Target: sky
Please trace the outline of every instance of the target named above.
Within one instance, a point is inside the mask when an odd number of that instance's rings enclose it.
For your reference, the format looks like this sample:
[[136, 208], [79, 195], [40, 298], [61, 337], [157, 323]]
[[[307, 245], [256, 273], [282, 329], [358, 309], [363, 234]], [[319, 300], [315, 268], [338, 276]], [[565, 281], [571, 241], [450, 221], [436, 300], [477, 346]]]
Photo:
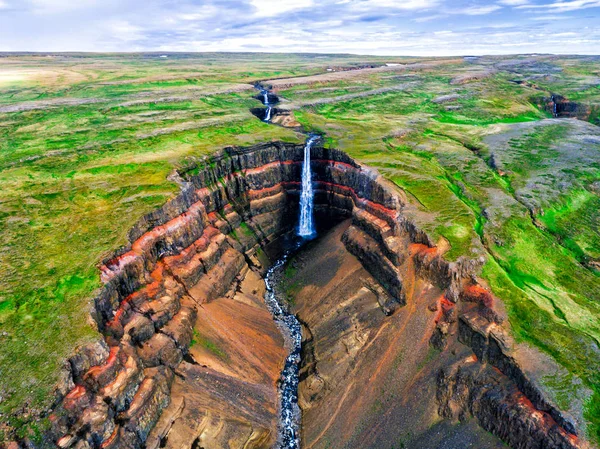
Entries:
[[532, 53], [600, 54], [600, 0], [496, 0], [492, 1], [434, 0], [0, 0], [0, 51], [112, 51], [229, 51], [346, 53], [384, 55], [433, 56]]

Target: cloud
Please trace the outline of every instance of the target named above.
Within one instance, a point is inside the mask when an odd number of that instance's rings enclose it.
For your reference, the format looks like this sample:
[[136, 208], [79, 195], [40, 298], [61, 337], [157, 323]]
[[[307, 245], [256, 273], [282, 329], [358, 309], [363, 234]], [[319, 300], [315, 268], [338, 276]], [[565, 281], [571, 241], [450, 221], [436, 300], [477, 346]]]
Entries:
[[256, 10], [257, 16], [274, 16], [282, 14], [289, 11], [312, 7], [314, 4], [312, 0], [284, 0], [286, 1], [278, 0], [251, 0], [251, 4]]
[[131, 24], [127, 21], [123, 20], [115, 20], [109, 21], [106, 25], [106, 27], [111, 33], [114, 37], [120, 41], [129, 42], [139, 40], [144, 37], [143, 28], [139, 26]]
[[507, 6], [518, 6], [525, 5], [529, 4], [529, 0], [501, 0], [497, 3]]
[[414, 11], [424, 10], [429, 9], [436, 6], [440, 4], [440, 0], [407, 0], [403, 1], [393, 0], [366, 0], [357, 2], [365, 6], [378, 7], [392, 8], [401, 10]]
[[573, 16], [565, 15], [545, 15], [541, 16], [536, 16], [531, 18], [531, 20], [538, 21], [545, 21], [564, 20], [573, 19]]
[[92, 8], [98, 4], [98, 2], [94, 0], [79, 0], [75, 1], [71, 0], [31, 0], [30, 2], [32, 6], [33, 12], [44, 14], [56, 14], [71, 11]]
[[552, 12], [557, 13], [573, 11], [598, 7], [600, 7], [600, 0], [574, 0], [570, 1], [558, 1], [551, 3], [547, 4], [531, 5], [526, 5], [520, 6], [517, 8], [538, 9], [546, 9]]
[[502, 7], [498, 5], [489, 5], [487, 6], [475, 6], [469, 7], [456, 11], [457, 14], [464, 14], [473, 16], [478, 15], [486, 15], [496, 11], [502, 9]]
[[[6, 4], [0, 15], [0, 51], [263, 51], [346, 52], [367, 54], [420, 55], [498, 54], [518, 51], [529, 52], [596, 53], [600, 47], [600, 32], [593, 19], [580, 12], [562, 13], [565, 8], [590, 8], [600, 0], [405, 0], [126, 0], [0, 0], [0, 9]], [[569, 30], [569, 34], [552, 34], [546, 22], [558, 17], [562, 18], [561, 29]]]
[[412, 20], [417, 23], [423, 23], [435, 20], [446, 17], [448, 16], [444, 14], [433, 14], [435, 15], [430, 15], [413, 19]]

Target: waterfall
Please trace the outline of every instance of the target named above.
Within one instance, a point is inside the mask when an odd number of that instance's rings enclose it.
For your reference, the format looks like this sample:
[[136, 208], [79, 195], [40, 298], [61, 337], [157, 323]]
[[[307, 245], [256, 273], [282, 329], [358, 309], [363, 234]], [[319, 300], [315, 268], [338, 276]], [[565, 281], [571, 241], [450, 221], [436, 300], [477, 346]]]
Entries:
[[[280, 398], [280, 404], [277, 442], [275, 447], [279, 449], [300, 449], [300, 430], [301, 412], [298, 402], [299, 371], [301, 362], [302, 334], [301, 324], [294, 314], [290, 313], [284, 305], [286, 299], [279, 299], [276, 287], [289, 256], [295, 252], [309, 239], [317, 235], [314, 227], [313, 208], [314, 193], [312, 186], [311, 165], [311, 147], [320, 137], [312, 135], [307, 139], [304, 149], [304, 159], [302, 169], [302, 189], [301, 193], [299, 225], [297, 232], [300, 239], [296, 239], [294, 247], [289, 250], [267, 270], [264, 280], [266, 288], [264, 297], [266, 305], [285, 338], [289, 351], [282, 370], [278, 387]], [[261, 91], [263, 102], [266, 107], [264, 122], [270, 122], [272, 111], [272, 106], [269, 100], [269, 92], [265, 89], [257, 86]]]
[[272, 111], [272, 107], [269, 101], [269, 97], [267, 89], [262, 91], [263, 97], [263, 103], [267, 108], [265, 112], [264, 122], [269, 122], [271, 119]]
[[304, 158], [302, 170], [302, 186], [300, 202], [300, 216], [298, 232], [298, 236], [305, 238], [313, 237], [315, 233], [314, 225], [313, 208], [314, 193], [312, 186], [312, 181], [310, 157], [311, 148], [314, 142], [318, 140], [318, 136], [310, 136], [305, 145], [304, 150]]

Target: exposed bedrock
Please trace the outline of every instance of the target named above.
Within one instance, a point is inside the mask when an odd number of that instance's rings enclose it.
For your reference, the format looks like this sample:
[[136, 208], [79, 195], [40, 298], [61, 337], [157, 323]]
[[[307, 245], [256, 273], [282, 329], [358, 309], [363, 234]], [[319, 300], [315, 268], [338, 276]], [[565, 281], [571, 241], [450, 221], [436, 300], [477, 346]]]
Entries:
[[[51, 418], [53, 428], [48, 439], [62, 448], [223, 447], [264, 448], [274, 444], [277, 413], [277, 379], [285, 357], [284, 343], [262, 302], [263, 287], [260, 276], [285, 245], [285, 238], [297, 224], [303, 145], [274, 142], [246, 148], [227, 148], [184, 169], [177, 176], [183, 188], [180, 194], [158, 210], [143, 217], [129, 233], [130, 244], [102, 263], [101, 276], [105, 286], [95, 300], [94, 317], [104, 338], [99, 342], [81, 349], [68, 362]], [[426, 299], [435, 293], [439, 311], [430, 326], [421, 327], [418, 339], [446, 348], [460, 317], [456, 305], [458, 301], [490, 325], [500, 321], [494, 311], [491, 295], [474, 281], [477, 264], [469, 261], [446, 263], [426, 234], [402, 214], [407, 205], [401, 192], [386, 182], [377, 172], [357, 163], [342, 152], [315, 146], [312, 150], [316, 224], [322, 230], [344, 220], [350, 220], [340, 239], [374, 280], [360, 295], [375, 298], [384, 318], [406, 312], [418, 289]], [[514, 447], [579, 447], [575, 425], [542, 396], [513, 360], [486, 339], [486, 357], [477, 356], [481, 365], [497, 367], [507, 380], [506, 385], [521, 392], [533, 404], [528, 413], [546, 415], [570, 441], [570, 446], [554, 444], [543, 420], [528, 420], [523, 435], [540, 445]], [[484, 403], [485, 413], [467, 408], [480, 423], [494, 412], [494, 403]], [[461, 339], [477, 353], [482, 345], [461, 328]], [[440, 382], [440, 388], [452, 391], [454, 382]], [[503, 426], [488, 428], [504, 438]], [[480, 388], [476, 380], [465, 385]]]
[[[516, 448], [546, 448], [587, 447], [575, 435], [581, 421], [558, 409], [540, 386], [539, 379], [555, 376], [557, 367], [553, 361], [531, 348], [513, 344], [494, 309], [495, 297], [469, 277], [460, 284], [457, 303], [448, 299], [448, 290], [453, 287], [452, 276], [446, 275], [452, 267], [440, 270], [435, 249], [419, 244], [410, 244], [404, 263], [400, 267], [407, 304], [391, 313], [385, 306], [388, 294], [357, 260], [351, 257], [340, 242], [354, 227], [348, 222], [342, 230], [339, 225], [321, 238], [321, 243], [296, 256], [287, 285], [294, 291], [293, 309], [304, 324], [303, 366], [300, 387], [300, 398], [303, 411], [303, 441], [306, 448], [340, 447], [349, 448], [413, 447], [422, 448], [505, 447], [478, 428], [476, 423]], [[463, 366], [473, 367], [471, 371], [459, 370]]]
[[[301, 128], [301, 124], [297, 122], [291, 110], [282, 108], [272, 107], [271, 109], [270, 122], [276, 124], [289, 128]], [[267, 113], [266, 108], [253, 108], [249, 110], [254, 116], [264, 121], [266, 117]]]
[[598, 110], [598, 106], [594, 105], [575, 102], [557, 94], [554, 94], [549, 97], [543, 97], [541, 100], [541, 107], [547, 112], [551, 114], [555, 117], [568, 118], [576, 118], [587, 121], [594, 121], [594, 115], [597, 115]]

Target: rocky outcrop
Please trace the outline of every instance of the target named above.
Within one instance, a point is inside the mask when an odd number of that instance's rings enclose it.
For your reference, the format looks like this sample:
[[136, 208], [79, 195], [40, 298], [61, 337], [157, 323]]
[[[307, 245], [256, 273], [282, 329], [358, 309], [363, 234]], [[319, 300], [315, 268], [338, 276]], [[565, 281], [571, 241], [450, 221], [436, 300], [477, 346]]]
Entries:
[[[560, 411], [546, 396], [539, 386], [533, 381], [519, 364], [514, 353], [514, 343], [504, 329], [495, 323], [491, 322], [475, 310], [461, 315], [458, 321], [459, 341], [472, 348], [477, 360], [492, 366], [513, 382], [516, 387], [539, 413], [547, 415], [547, 419], [552, 420], [560, 426], [565, 432], [573, 435], [577, 435], [577, 428], [573, 418]], [[552, 447], [548, 442], [545, 447]]]
[[[105, 286], [95, 300], [94, 317], [105, 340], [82, 349], [70, 360], [63, 384], [57, 390], [57, 405], [50, 416], [53, 428], [48, 438], [61, 447], [140, 448], [161, 438], [151, 433], [166, 407], [174, 413], [181, 407], [170, 407], [171, 387], [183, 359], [187, 357], [197, 316], [202, 307], [222, 296], [231, 288], [239, 274], [249, 266], [260, 271], [265, 265], [264, 252], [277, 257], [274, 243], [294, 229], [297, 220], [303, 150], [303, 145], [274, 142], [247, 148], [226, 148], [181, 170], [177, 176], [182, 186], [182, 192], [160, 209], [143, 217], [129, 233], [130, 244], [101, 265], [101, 277]], [[446, 262], [425, 233], [401, 213], [407, 205], [401, 192], [386, 182], [377, 172], [357, 163], [341, 151], [314, 146], [311, 153], [314, 178], [316, 224], [322, 229], [349, 217], [352, 222], [341, 238], [346, 247], [386, 291], [374, 294], [386, 315], [391, 315], [409, 300], [416, 281], [406, 273], [416, 273], [445, 294], [436, 328], [441, 348], [457, 318], [455, 303], [462, 298], [488, 322], [498, 322], [488, 297], [472, 287], [478, 262], [462, 260], [455, 263]], [[507, 371], [508, 385], [518, 390], [533, 403], [530, 413], [547, 413], [566, 433], [575, 431], [556, 409], [540, 398], [535, 398], [535, 391], [519, 375], [517, 366], [501, 356], [488, 338], [482, 362], [496, 364]], [[262, 429], [249, 447], [269, 447], [271, 435]], [[533, 420], [525, 427], [533, 439], [545, 431], [540, 420]], [[461, 330], [461, 339], [477, 352], [482, 346]], [[471, 413], [478, 418], [494, 411], [492, 402], [480, 406], [488, 409], [481, 414], [470, 408]], [[502, 429], [489, 428], [502, 436]], [[162, 420], [158, 427], [168, 428]], [[188, 366], [183, 372], [195, 372]]]
[[549, 97], [543, 97], [538, 104], [547, 112], [558, 118], [577, 118], [581, 120], [589, 121], [596, 114], [598, 109], [596, 105], [580, 103], [570, 100], [561, 95], [553, 94]]
[[468, 415], [474, 416], [482, 427], [500, 437], [512, 447], [527, 449], [533, 448], [564, 449], [580, 447], [576, 437], [568, 432], [547, 413], [540, 411], [523, 392], [518, 389], [515, 383], [488, 364], [481, 364], [475, 356], [440, 371], [438, 377], [438, 389], [439, 413], [443, 418], [464, 420]]
[[[63, 384], [57, 390], [57, 405], [51, 414], [52, 428], [49, 438], [61, 447], [142, 447], [170, 400], [170, 390], [175, 372], [188, 351], [198, 308], [224, 294], [245, 265], [260, 267], [258, 251], [294, 228], [297, 214], [303, 147], [298, 145], [271, 143], [250, 148], [228, 148], [179, 172], [183, 192], [160, 209], [143, 217], [129, 233], [130, 243], [101, 265], [101, 278], [105, 285], [95, 301], [94, 316], [105, 341], [81, 349], [70, 361]], [[399, 228], [399, 213], [402, 203], [383, 183], [376, 173], [360, 166], [340, 151], [315, 148], [312, 155], [316, 182], [315, 208], [318, 226], [322, 227], [346, 217], [354, 217], [353, 235], [348, 235], [348, 243], [392, 295], [394, 304], [403, 304], [402, 281], [394, 268], [399, 262], [394, 231]], [[356, 244], [358, 237], [369, 240], [367, 252]]]

